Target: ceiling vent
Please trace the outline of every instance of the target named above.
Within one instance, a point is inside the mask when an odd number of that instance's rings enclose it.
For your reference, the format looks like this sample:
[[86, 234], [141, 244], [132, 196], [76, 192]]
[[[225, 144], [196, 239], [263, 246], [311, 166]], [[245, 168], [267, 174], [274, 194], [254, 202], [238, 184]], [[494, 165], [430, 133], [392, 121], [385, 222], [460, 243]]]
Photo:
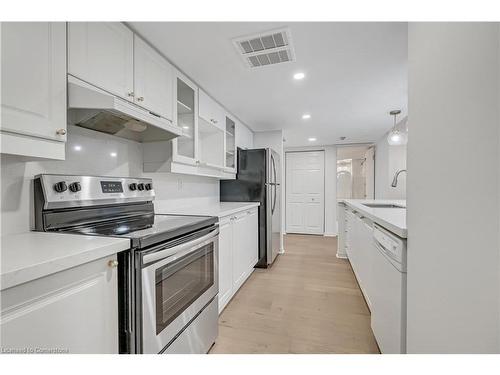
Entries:
[[243, 59], [247, 67], [252, 68], [256, 68], [288, 62], [295, 61], [295, 56], [291, 39], [290, 29], [285, 28], [242, 37], [232, 40], [239, 54]]

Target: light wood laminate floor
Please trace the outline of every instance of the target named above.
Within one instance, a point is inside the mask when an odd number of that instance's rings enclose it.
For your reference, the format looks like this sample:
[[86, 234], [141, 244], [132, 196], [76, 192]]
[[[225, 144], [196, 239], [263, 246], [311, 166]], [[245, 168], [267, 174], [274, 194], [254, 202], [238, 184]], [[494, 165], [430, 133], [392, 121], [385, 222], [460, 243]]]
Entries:
[[370, 317], [369, 312], [348, 261], [336, 258], [336, 238], [304, 235], [286, 235], [285, 240], [286, 254], [278, 256], [273, 266], [269, 269], [256, 269], [225, 309], [219, 318], [219, 337], [209, 353], [379, 353], [378, 349], [370, 327]]

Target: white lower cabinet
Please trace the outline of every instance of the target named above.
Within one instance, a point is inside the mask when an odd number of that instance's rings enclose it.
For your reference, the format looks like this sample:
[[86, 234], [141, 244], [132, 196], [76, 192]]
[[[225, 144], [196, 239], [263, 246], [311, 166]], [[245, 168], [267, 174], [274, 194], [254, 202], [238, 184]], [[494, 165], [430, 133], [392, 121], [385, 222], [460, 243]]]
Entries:
[[342, 258], [347, 258], [346, 247], [347, 222], [346, 210], [347, 211], [345, 204], [339, 203], [337, 207], [338, 219], [338, 232], [337, 257]]
[[369, 220], [358, 213], [348, 210], [346, 211], [346, 234], [347, 242], [346, 247], [348, 258], [350, 262], [361, 290], [364, 296], [368, 306], [371, 310], [371, 300], [373, 284], [372, 275], [373, 251], [372, 241], [373, 231], [373, 223]]
[[0, 325], [2, 349], [4, 352], [20, 350], [29, 353], [61, 352], [66, 353], [118, 353], [118, 305], [117, 280], [116, 254], [1, 291], [1, 312]]
[[253, 271], [254, 267], [258, 260], [258, 208], [253, 208], [250, 210], [244, 211], [233, 215], [220, 218], [219, 223], [219, 310], [219, 314]]
[[221, 312], [232, 296], [233, 284], [233, 226], [233, 221], [232, 217], [225, 217], [219, 220], [219, 292], [218, 296], [219, 304], [219, 312]]

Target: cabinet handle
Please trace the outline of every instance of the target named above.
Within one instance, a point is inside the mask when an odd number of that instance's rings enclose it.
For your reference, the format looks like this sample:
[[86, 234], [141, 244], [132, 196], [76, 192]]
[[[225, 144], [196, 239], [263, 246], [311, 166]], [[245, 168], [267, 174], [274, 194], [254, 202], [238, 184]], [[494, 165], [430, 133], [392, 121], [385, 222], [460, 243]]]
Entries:
[[57, 135], [66, 135], [66, 129], [60, 128], [62, 129], [58, 129], [56, 132]]
[[127, 95], [129, 97], [134, 97], [135, 96], [134, 92], [128, 92]]
[[108, 261], [108, 266], [112, 268], [116, 268], [118, 265], [118, 261], [116, 260], [112, 260]]
[[137, 101], [141, 102], [144, 101], [144, 97], [139, 97], [138, 96]]

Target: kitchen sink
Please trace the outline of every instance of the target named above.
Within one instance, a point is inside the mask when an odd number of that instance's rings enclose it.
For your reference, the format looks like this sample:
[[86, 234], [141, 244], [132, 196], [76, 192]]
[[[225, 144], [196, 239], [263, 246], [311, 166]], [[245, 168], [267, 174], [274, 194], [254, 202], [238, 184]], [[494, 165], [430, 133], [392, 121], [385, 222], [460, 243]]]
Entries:
[[406, 207], [398, 205], [391, 204], [377, 203], [365, 203], [362, 205], [372, 208], [394, 208], [405, 209]]

